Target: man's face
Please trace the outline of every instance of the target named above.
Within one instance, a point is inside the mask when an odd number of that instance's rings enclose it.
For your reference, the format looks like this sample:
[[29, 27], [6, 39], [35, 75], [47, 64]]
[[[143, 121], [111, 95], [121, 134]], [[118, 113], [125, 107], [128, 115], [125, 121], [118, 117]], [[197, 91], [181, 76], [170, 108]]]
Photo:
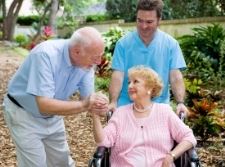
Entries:
[[83, 63], [84, 68], [90, 68], [101, 63], [102, 57], [104, 53], [104, 50], [103, 50], [99, 48], [93, 48], [91, 49], [86, 49], [84, 52], [84, 65]]
[[148, 41], [146, 40], [152, 39], [153, 36], [159, 24], [159, 20], [160, 20], [157, 16], [157, 14], [155, 10], [150, 11], [144, 10], [139, 10], [137, 13], [137, 20], [136, 18], [137, 25], [137, 29], [139, 34], [143, 41]]
[[72, 64], [77, 65], [83, 68], [89, 69], [93, 67], [95, 65], [97, 65], [101, 63], [101, 59], [104, 53], [104, 47], [102, 46], [94, 46], [90, 47], [79, 47], [81, 48], [74, 50], [76, 51], [74, 56], [70, 56], [72, 57]]

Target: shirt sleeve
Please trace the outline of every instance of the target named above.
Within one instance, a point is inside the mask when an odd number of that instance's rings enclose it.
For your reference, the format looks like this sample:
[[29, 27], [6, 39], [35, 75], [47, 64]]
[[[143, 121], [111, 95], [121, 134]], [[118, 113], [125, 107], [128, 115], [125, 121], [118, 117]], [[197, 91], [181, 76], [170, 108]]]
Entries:
[[188, 141], [192, 143], [194, 147], [197, 143], [197, 142], [191, 129], [186, 125], [184, 123], [172, 110], [171, 108], [169, 109], [172, 111], [168, 111], [169, 121], [168, 120], [170, 132], [172, 136], [173, 139], [178, 143], [182, 142], [183, 141]]
[[125, 62], [124, 58], [125, 60], [124, 50], [121, 44], [120, 39], [116, 44], [116, 45], [113, 56], [112, 65], [112, 69], [115, 70], [121, 71], [124, 72], [125, 70]]
[[171, 58], [170, 69], [180, 69], [182, 70], [186, 68], [186, 65], [183, 54], [178, 42], [176, 40], [173, 44], [172, 42], [171, 51]]
[[54, 97], [55, 93], [55, 85], [52, 68], [51, 69], [52, 66], [49, 58], [47, 54], [48, 53], [40, 52], [39, 53], [31, 55], [31, 60], [30, 69], [28, 77], [28, 82], [26, 91], [28, 92], [26, 93], [32, 94], [38, 96]]
[[79, 89], [80, 95], [82, 99], [89, 96], [90, 94], [94, 92], [94, 69], [92, 69], [85, 75], [84, 76], [79, 84]]

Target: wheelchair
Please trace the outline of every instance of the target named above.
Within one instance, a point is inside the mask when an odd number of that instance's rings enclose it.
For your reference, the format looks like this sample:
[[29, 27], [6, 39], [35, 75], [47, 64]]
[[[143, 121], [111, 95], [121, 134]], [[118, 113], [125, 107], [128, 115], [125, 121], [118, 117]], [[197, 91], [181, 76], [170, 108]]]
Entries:
[[[110, 167], [110, 148], [109, 148], [102, 146], [98, 146], [92, 158], [89, 162], [89, 163], [88, 167]], [[192, 148], [184, 153], [183, 155], [176, 159], [174, 163], [176, 167], [201, 167], [201, 165], [200, 160], [198, 156], [195, 148]], [[180, 113], [179, 117], [183, 122], [185, 118], [185, 116], [183, 112], [182, 111], [181, 114]], [[112, 115], [112, 111], [109, 111], [107, 114], [107, 123], [108, 121]], [[176, 146], [176, 143], [175, 144]]]

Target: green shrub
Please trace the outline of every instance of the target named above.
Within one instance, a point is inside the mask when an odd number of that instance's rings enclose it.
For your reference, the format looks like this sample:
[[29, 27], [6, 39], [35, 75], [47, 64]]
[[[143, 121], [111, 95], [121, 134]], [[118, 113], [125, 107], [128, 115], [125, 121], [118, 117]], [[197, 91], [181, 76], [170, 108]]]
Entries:
[[110, 80], [110, 78], [109, 77], [105, 78], [100, 77], [96, 77], [95, 80], [95, 85], [96, 91], [104, 91], [106, 94], [108, 91]]
[[30, 26], [31, 25], [35, 22], [38, 23], [40, 20], [40, 16], [36, 15], [32, 15], [28, 16], [19, 16], [17, 20], [17, 23], [20, 25]]
[[125, 0], [121, 1], [115, 0], [107, 0], [106, 3], [106, 7], [107, 13], [111, 19], [123, 19], [127, 22], [135, 21], [136, 17], [136, 8], [137, 0]]
[[19, 34], [15, 36], [15, 42], [19, 44], [19, 46], [25, 47], [24, 46], [28, 43], [28, 37], [26, 35], [22, 34]]
[[125, 33], [125, 32], [122, 28], [118, 27], [114, 27], [110, 29], [110, 30], [103, 34], [103, 36], [105, 40], [106, 47], [105, 48], [105, 52], [107, 56], [112, 57], [115, 47], [116, 43]]
[[105, 21], [109, 19], [108, 16], [104, 15], [88, 15], [86, 18], [86, 22], [94, 22]]
[[213, 24], [209, 26], [193, 28], [193, 35], [185, 35], [177, 39], [179, 40], [179, 41], [187, 63], [188, 69], [187, 73], [191, 73], [195, 75], [200, 77], [201, 79], [205, 81], [211, 79], [212, 79], [216, 76], [219, 70], [225, 71], [225, 63], [220, 64], [222, 54], [220, 53], [221, 51], [222, 42], [225, 40], [225, 30], [221, 25], [217, 24]]

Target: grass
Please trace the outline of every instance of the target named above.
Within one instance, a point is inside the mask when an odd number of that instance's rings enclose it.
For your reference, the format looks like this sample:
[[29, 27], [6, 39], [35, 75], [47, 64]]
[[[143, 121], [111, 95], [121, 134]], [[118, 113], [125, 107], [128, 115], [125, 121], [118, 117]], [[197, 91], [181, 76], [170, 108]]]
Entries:
[[24, 57], [26, 57], [28, 55], [29, 51], [26, 49], [20, 47], [16, 47], [12, 49], [14, 50], [12, 51], [14, 51], [20, 55]]
[[27, 56], [29, 52], [28, 50], [21, 47], [16, 46], [14, 45], [8, 46], [1, 42], [0, 43], [0, 52], [3, 53], [10, 53], [8, 54], [12, 53], [13, 55], [18, 54], [20, 56], [25, 57]]

